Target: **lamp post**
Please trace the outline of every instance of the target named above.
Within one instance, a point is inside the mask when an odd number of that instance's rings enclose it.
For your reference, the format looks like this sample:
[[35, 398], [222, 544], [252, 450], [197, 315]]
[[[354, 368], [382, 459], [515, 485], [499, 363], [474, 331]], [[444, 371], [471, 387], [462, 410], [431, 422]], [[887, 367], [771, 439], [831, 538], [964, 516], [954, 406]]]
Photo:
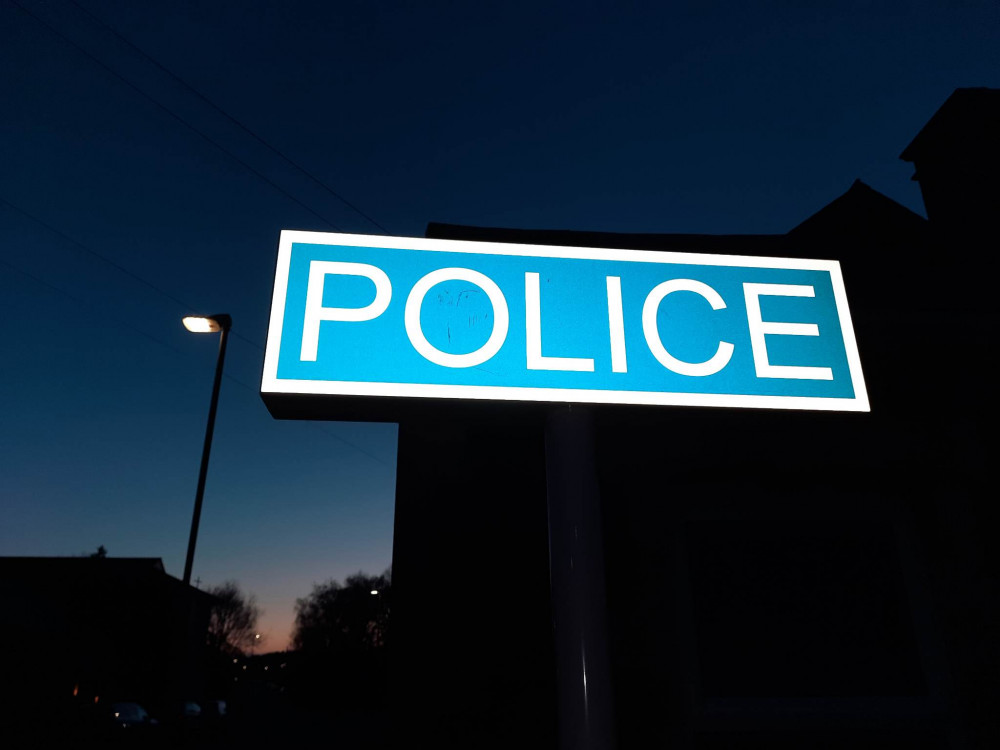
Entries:
[[227, 341], [227, 336], [232, 324], [231, 316], [226, 313], [209, 316], [195, 316], [183, 318], [183, 324], [188, 331], [200, 333], [220, 332], [220, 342], [204, 444], [196, 493], [195, 503], [187, 552], [183, 580], [185, 586], [190, 585], [194, 554], [198, 531], [212, 440]]

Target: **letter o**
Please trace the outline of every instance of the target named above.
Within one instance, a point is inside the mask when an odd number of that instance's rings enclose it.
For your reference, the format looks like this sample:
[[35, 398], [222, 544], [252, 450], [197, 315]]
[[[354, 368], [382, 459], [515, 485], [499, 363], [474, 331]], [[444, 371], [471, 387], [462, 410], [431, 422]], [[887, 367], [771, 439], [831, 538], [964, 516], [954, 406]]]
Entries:
[[[504, 344], [509, 328], [509, 312], [505, 297], [495, 282], [483, 274], [470, 269], [454, 267], [435, 270], [419, 279], [411, 290], [407, 299], [404, 312], [405, 329], [410, 342], [419, 354], [432, 363], [451, 368], [465, 368], [480, 365], [494, 356]], [[434, 285], [451, 280], [460, 280], [474, 284], [486, 292], [494, 312], [493, 330], [487, 342], [477, 350], [464, 354], [454, 354], [443, 352], [429, 343], [423, 333], [420, 324], [420, 312], [425, 295]]]

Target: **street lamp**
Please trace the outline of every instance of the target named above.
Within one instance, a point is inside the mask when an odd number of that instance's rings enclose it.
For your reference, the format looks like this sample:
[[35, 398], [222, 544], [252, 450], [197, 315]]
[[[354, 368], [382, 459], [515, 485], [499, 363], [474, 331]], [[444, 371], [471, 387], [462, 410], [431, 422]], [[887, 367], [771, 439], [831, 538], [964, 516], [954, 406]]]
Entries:
[[194, 554], [197, 537], [213, 433], [227, 341], [227, 336], [232, 324], [231, 316], [226, 313], [209, 316], [191, 316], [183, 318], [182, 322], [188, 331], [199, 333], [220, 332], [219, 350], [202, 456], [197, 487], [196, 496], [183, 579], [185, 586], [190, 585]]

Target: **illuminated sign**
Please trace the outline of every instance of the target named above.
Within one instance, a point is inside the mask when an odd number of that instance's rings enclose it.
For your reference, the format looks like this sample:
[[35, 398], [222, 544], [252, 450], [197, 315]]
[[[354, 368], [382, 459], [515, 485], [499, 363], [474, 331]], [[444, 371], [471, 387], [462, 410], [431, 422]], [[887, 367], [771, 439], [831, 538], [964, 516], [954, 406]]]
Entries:
[[868, 411], [868, 402], [839, 263], [828, 261], [528, 245], [285, 231], [281, 235], [261, 391], [272, 394], [706, 406]]

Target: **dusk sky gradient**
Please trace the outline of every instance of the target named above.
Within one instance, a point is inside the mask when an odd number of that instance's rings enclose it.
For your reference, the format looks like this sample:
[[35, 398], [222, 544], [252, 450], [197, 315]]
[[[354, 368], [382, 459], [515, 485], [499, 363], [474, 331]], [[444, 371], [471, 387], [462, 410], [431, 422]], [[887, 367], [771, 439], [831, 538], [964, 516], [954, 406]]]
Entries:
[[[286, 646], [295, 602], [317, 583], [361, 570], [377, 574], [391, 564], [396, 425], [274, 421], [260, 402], [259, 383], [279, 231], [283, 228], [422, 236], [428, 221], [511, 227], [634, 232], [784, 233], [845, 191], [856, 177], [921, 214], [919, 189], [898, 155], [956, 86], [1000, 86], [1000, 6], [996, 2], [648, 3], [286, 2], [162, 0], [0, 0], [0, 544], [0, 555], [74, 555], [106, 547], [111, 555], [161, 557], [172, 576], [182, 574], [218, 337], [190, 335], [179, 323], [185, 313], [229, 312], [234, 320], [193, 574], [207, 587], [234, 578], [263, 605], [268, 650]], [[207, 98], [368, 215], [374, 224], [217, 112]], [[199, 91], [205, 100], [167, 74], [167, 69]]]

